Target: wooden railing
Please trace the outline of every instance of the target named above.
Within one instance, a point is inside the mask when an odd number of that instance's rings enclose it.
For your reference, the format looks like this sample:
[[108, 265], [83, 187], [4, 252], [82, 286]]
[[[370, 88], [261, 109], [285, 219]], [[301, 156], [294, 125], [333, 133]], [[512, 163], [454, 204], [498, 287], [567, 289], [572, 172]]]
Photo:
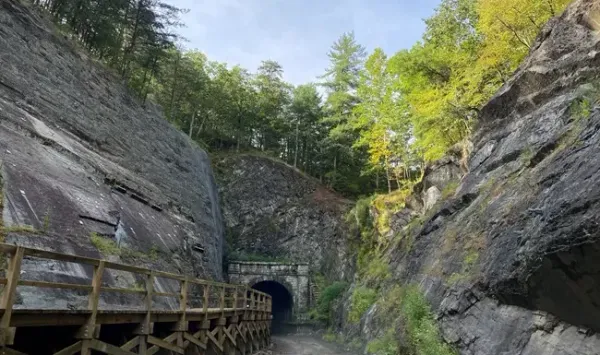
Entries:
[[[190, 314], [203, 314], [205, 321], [210, 313], [221, 313], [222, 318], [226, 312], [233, 312], [234, 315], [251, 312], [271, 313], [272, 298], [267, 294], [242, 285], [235, 285], [193, 278], [185, 276], [92, 258], [59, 253], [0, 243], [0, 253], [8, 256], [5, 278], [0, 278], [0, 284], [4, 285], [0, 300], [0, 346], [11, 344], [14, 338], [14, 329], [11, 325], [11, 318], [15, 312], [14, 307], [17, 286], [89, 291], [86, 311], [87, 321], [81, 329], [80, 339], [84, 342], [95, 339], [93, 333], [97, 331], [97, 317], [99, 313], [99, 301], [101, 292], [114, 292], [126, 294], [139, 294], [145, 296], [142, 311], [145, 315], [141, 325], [141, 334], [147, 333], [151, 325], [153, 312], [163, 311], [155, 307], [154, 297], [170, 297], [178, 299], [178, 308], [169, 310], [178, 314], [179, 323], [184, 324]], [[93, 266], [93, 273], [90, 284], [65, 283], [21, 279], [21, 269], [24, 258], [36, 258]], [[143, 280], [142, 287], [123, 288], [104, 285], [102, 281], [107, 269], [139, 274]], [[154, 286], [157, 279], [175, 280], [170, 284], [178, 283], [178, 292], [157, 292]], [[201, 300], [201, 307], [190, 307], [192, 292]], [[86, 353], [86, 344], [82, 344], [82, 354]], [[121, 307], [118, 311], [127, 311]], [[132, 311], [140, 312], [140, 308]]]

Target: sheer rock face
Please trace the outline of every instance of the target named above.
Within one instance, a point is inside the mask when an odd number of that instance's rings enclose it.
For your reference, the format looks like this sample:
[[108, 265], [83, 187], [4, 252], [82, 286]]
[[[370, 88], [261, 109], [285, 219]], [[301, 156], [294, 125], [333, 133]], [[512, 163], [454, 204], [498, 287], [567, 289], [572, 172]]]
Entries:
[[[97, 233], [113, 239], [127, 250], [136, 250], [142, 253], [122, 253], [121, 261], [141, 263], [166, 270], [216, 278], [222, 278], [222, 224], [215, 182], [207, 155], [184, 135], [168, 124], [157, 110], [145, 107], [125, 89], [116, 76], [77, 50], [66, 40], [56, 35], [47, 21], [14, 0], [0, 1], [0, 140], [0, 155], [4, 185], [4, 206], [2, 217], [6, 226], [31, 225], [42, 234], [9, 233], [6, 241], [57, 251], [101, 257], [90, 241], [90, 233]], [[29, 262], [29, 273], [32, 277], [56, 279], [85, 278], [92, 271], [75, 265], [49, 266], [40, 262]]]
[[[462, 180], [456, 195], [429, 217], [415, 235], [413, 244], [403, 243], [390, 254], [395, 283], [419, 283], [438, 315], [445, 339], [456, 345], [461, 354], [498, 355], [568, 354], [572, 355], [597, 354], [600, 347], [600, 236], [598, 225], [600, 218], [600, 106], [600, 38], [590, 24], [589, 18], [600, 13], [598, 1], [580, 0], [570, 5], [564, 14], [550, 21], [541, 33], [530, 54], [511, 79], [483, 108], [467, 175]], [[365, 320], [363, 325], [372, 333], [378, 322]], [[385, 329], [378, 328], [381, 335]]]
[[352, 276], [351, 249], [348, 232], [345, 228], [344, 215], [353, 204], [326, 188], [318, 181], [281, 162], [268, 158], [250, 155], [233, 155], [215, 159], [215, 171], [218, 177], [225, 224], [227, 228], [232, 252], [240, 251], [288, 259], [292, 261], [310, 263], [312, 271], [320, 271], [336, 279], [348, 278]]

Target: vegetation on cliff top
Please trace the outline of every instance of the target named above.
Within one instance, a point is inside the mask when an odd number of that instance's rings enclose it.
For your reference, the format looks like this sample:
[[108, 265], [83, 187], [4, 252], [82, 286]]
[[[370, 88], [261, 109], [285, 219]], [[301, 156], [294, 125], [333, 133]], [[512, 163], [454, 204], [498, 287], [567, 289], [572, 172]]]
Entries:
[[[324, 181], [337, 190], [352, 196], [401, 189], [418, 177], [419, 167], [442, 156], [452, 146], [465, 142], [477, 117], [478, 110], [509, 76], [529, 50], [539, 30], [550, 17], [560, 13], [570, 0], [443, 0], [433, 15], [427, 20], [424, 38], [412, 47], [389, 56], [378, 47], [370, 54], [356, 41], [353, 33], [345, 33], [332, 46], [328, 54], [331, 62], [318, 83], [293, 86], [283, 80], [283, 68], [275, 61], [264, 61], [255, 74], [241, 67], [211, 61], [200, 51], [180, 51], [176, 30], [182, 10], [158, 0], [34, 0], [34, 4], [48, 12], [62, 28], [70, 30], [71, 36], [100, 60], [114, 69], [144, 101], [149, 98], [163, 106], [166, 118], [209, 150], [254, 149], [264, 151]], [[324, 87], [325, 97], [321, 97], [316, 85]]]

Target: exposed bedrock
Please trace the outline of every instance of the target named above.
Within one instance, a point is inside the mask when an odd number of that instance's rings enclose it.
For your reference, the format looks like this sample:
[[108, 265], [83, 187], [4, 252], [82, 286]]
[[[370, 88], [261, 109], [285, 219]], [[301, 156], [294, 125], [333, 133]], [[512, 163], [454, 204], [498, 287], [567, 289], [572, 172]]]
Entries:
[[[16, 1], [4, 0], [0, 2], [0, 143], [1, 174], [4, 182], [2, 220], [8, 231], [7, 242], [51, 250], [112, 259], [149, 266], [167, 271], [220, 279], [222, 275], [222, 223], [215, 181], [207, 155], [183, 134], [172, 127], [152, 105], [143, 106], [138, 99], [131, 95], [115, 75], [74, 48], [71, 43], [54, 33], [53, 25]], [[24, 274], [31, 278], [59, 280], [83, 280], [91, 275], [91, 271], [73, 264], [58, 264], [27, 259]], [[58, 307], [71, 301], [65, 298], [59, 301], [36, 296], [35, 290], [27, 291], [31, 297], [21, 297], [39, 306]], [[133, 275], [110, 275], [112, 283], [132, 285], [137, 282]], [[92, 241], [93, 236], [118, 247], [116, 251]], [[34, 231], [22, 227], [32, 226]], [[164, 282], [160, 287], [169, 288]]]

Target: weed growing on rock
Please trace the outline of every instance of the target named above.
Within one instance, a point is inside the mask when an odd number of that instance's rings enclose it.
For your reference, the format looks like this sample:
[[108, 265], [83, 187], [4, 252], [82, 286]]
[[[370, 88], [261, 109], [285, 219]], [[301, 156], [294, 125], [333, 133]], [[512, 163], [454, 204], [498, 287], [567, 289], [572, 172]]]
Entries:
[[335, 342], [337, 338], [337, 335], [330, 329], [329, 329], [323, 334], [322, 339], [328, 342]]
[[403, 297], [401, 310], [403, 315], [406, 334], [414, 354], [419, 355], [453, 355], [457, 353], [448, 344], [444, 343], [440, 335], [435, 319], [428, 303], [424, 296], [417, 287], [408, 287]]
[[104, 255], [111, 255], [118, 256], [124, 258], [135, 259], [139, 259], [147, 261], [154, 261], [158, 260], [158, 248], [153, 245], [147, 254], [129, 248], [123, 247], [119, 247], [115, 241], [111, 239], [102, 236], [96, 233], [92, 232], [90, 235], [90, 239], [91, 243], [95, 246], [100, 253]]
[[399, 349], [398, 342], [396, 338], [396, 332], [393, 327], [388, 329], [382, 337], [379, 337], [371, 341], [367, 345], [366, 350], [368, 354], [381, 355], [395, 355], [399, 354]]
[[309, 315], [312, 319], [329, 324], [331, 319], [333, 310], [332, 310], [334, 302], [337, 299], [344, 293], [348, 286], [347, 282], [341, 282], [339, 281], [325, 287], [321, 290], [319, 295], [316, 301], [316, 307], [309, 311]]
[[37, 234], [41, 234], [42, 232], [31, 226], [25, 225], [17, 225], [13, 226], [9, 226], [3, 227], [3, 232], [7, 234], [10, 233], [22, 233]]
[[369, 261], [363, 276], [367, 280], [373, 280], [379, 282], [383, 282], [391, 277], [391, 273], [389, 269], [389, 260], [383, 256], [379, 255]]
[[593, 106], [592, 102], [589, 98], [584, 97], [572, 103], [569, 110], [572, 118], [576, 121], [589, 118], [592, 112]]
[[99, 252], [105, 255], [121, 255], [121, 249], [117, 246], [116, 242], [110, 239], [103, 237], [96, 233], [90, 233], [90, 239], [91, 243], [97, 248]]
[[45, 233], [47, 233], [49, 229], [50, 225], [50, 214], [49, 210], [44, 214], [43, 225], [42, 231]]
[[[444, 342], [441, 336], [429, 304], [417, 286], [403, 287], [396, 285], [390, 289], [377, 301], [378, 313], [382, 322], [389, 325], [383, 334], [369, 342], [366, 349], [368, 354], [381, 355], [395, 355], [400, 353], [414, 355], [455, 355], [456, 353], [449, 345]], [[402, 337], [409, 343], [400, 345], [398, 331], [404, 332]]]
[[228, 260], [242, 261], [257, 262], [274, 262], [285, 263], [292, 261], [284, 257], [277, 257], [253, 252], [239, 251], [232, 251], [228, 256]]
[[442, 200], [446, 200], [454, 195], [460, 184], [458, 181], [449, 181], [444, 188], [441, 193]]
[[377, 299], [377, 291], [373, 289], [361, 286], [354, 289], [351, 298], [351, 306], [349, 314], [349, 321], [355, 324], [359, 323], [364, 313], [374, 304]]

